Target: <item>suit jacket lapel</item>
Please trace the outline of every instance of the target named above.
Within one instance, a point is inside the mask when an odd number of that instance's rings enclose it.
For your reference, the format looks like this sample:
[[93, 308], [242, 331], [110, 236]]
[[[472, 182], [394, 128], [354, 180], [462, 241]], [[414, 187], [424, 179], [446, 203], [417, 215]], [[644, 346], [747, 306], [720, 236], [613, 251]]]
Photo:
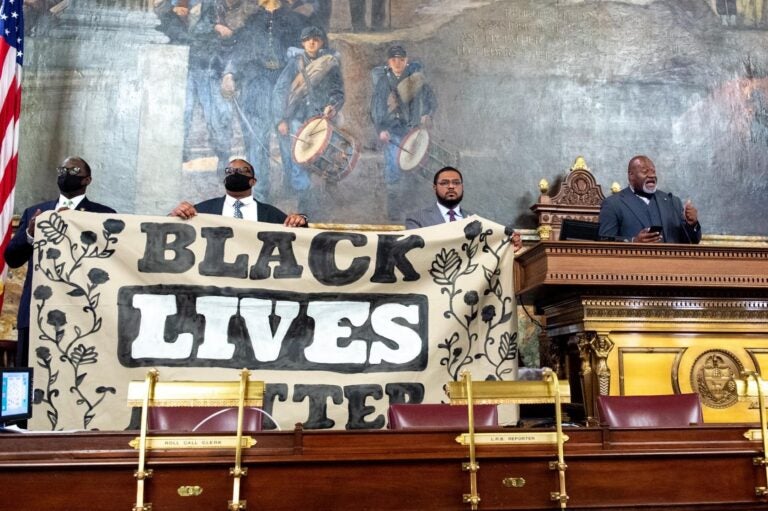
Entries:
[[657, 191], [655, 195], [656, 201], [658, 205], [660, 215], [663, 226], [666, 232], [668, 225], [668, 219], [675, 218], [674, 213], [672, 209], [673, 207], [672, 203], [669, 199], [668, 194]]
[[638, 221], [641, 225], [645, 225], [647, 218], [647, 207], [642, 200], [633, 193], [630, 188], [625, 188], [620, 193], [620, 198], [628, 208], [636, 217]]
[[445, 219], [442, 214], [437, 204], [434, 204], [430, 211], [431, 218], [429, 220], [431, 221], [426, 225], [438, 225], [445, 222]]

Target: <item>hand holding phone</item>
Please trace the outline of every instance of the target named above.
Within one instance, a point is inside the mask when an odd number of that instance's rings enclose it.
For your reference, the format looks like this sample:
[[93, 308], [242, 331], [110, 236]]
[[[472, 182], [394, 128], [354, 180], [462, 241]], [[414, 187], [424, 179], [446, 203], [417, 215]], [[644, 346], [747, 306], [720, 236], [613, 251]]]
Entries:
[[638, 233], [638, 235], [632, 238], [631, 242], [646, 243], [658, 242], [662, 241], [662, 236], [663, 226], [651, 226], [643, 229]]

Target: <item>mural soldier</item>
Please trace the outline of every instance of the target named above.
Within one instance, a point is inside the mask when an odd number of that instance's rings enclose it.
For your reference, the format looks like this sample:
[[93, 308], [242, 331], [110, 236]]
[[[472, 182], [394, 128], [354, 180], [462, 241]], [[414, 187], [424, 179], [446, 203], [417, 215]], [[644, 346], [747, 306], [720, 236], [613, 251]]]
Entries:
[[371, 0], [371, 20], [370, 27], [366, 26], [366, 0], [349, 0], [349, 5], [352, 28], [353, 32], [377, 31], [383, 29], [386, 18], [386, 4], [385, 0]]
[[275, 85], [273, 101], [273, 112], [279, 136], [284, 169], [289, 176], [292, 189], [297, 193], [299, 201], [298, 210], [311, 214], [314, 205], [310, 199], [311, 180], [308, 170], [294, 161], [291, 154], [292, 142], [304, 122], [313, 117], [322, 116], [327, 119], [333, 119], [344, 105], [344, 86], [337, 54], [325, 48], [325, 34], [319, 27], [311, 26], [303, 29], [300, 39], [303, 49], [292, 48], [289, 54], [289, 61]]
[[716, 12], [720, 15], [722, 24], [723, 26], [732, 25], [730, 26], [736, 25], [737, 19], [736, 15], [737, 13], [737, 9], [736, 0], [716, 0]]
[[332, 14], [332, 8], [333, 0], [317, 0], [318, 4], [317, 13], [317, 17], [320, 28], [321, 28], [327, 32], [330, 28], [330, 22]]
[[305, 26], [311, 25], [320, 26], [319, 13], [320, 8], [317, 0], [285, 0], [293, 12], [301, 16], [304, 20]]
[[222, 97], [218, 87], [220, 73], [214, 64], [219, 46], [220, 33], [216, 29], [214, 0], [161, 0], [155, 9], [161, 23], [159, 29], [169, 36], [171, 44], [189, 45], [189, 53], [186, 98], [184, 121], [185, 132], [183, 160], [188, 161], [192, 159], [191, 140], [192, 125], [195, 108], [199, 105], [206, 125], [209, 142], [217, 159], [217, 169], [222, 172], [230, 155], [232, 132], [231, 126], [232, 108], [228, 101]]
[[270, 191], [269, 170], [270, 139], [273, 125], [271, 111], [273, 87], [286, 63], [286, 53], [290, 45], [297, 39], [302, 27], [303, 18], [292, 11], [289, 5], [277, 0], [260, 0], [256, 10], [246, 21], [238, 36], [237, 44], [225, 69], [221, 84], [222, 94], [233, 99], [234, 106], [240, 118], [247, 159], [252, 162], [256, 172], [257, 182], [254, 195], [257, 199], [268, 200]]
[[436, 98], [424, 75], [422, 67], [418, 62], [409, 62], [405, 48], [397, 43], [387, 50], [387, 65], [374, 68], [372, 75], [374, 83], [371, 107], [371, 116], [380, 141], [384, 144], [385, 179], [387, 190], [389, 221], [400, 221], [400, 215], [403, 210], [401, 181], [402, 173], [397, 160], [403, 137], [413, 129], [428, 126], [437, 107]]

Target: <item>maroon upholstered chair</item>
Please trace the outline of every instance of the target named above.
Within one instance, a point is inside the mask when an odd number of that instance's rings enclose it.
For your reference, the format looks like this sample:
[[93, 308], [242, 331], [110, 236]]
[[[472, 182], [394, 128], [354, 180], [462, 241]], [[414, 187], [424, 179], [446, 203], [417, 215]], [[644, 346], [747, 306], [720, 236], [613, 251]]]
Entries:
[[601, 422], [611, 427], [679, 427], [703, 423], [702, 410], [698, 394], [694, 393], [687, 394], [626, 396], [598, 396], [598, 410]]
[[[238, 409], [233, 407], [187, 407], [153, 406], [148, 408], [148, 430], [153, 431], [168, 431], [214, 433], [236, 432], [237, 428]], [[243, 432], [261, 431], [263, 413], [259, 408], [247, 407], [244, 409], [243, 424]]]
[[[388, 410], [388, 428], [396, 430], [414, 430], [418, 429], [441, 430], [451, 430], [455, 431], [468, 429], [467, 406], [444, 404], [391, 404]], [[494, 427], [498, 426], [498, 411], [496, 405], [474, 405], [474, 417], [475, 427], [479, 429]]]

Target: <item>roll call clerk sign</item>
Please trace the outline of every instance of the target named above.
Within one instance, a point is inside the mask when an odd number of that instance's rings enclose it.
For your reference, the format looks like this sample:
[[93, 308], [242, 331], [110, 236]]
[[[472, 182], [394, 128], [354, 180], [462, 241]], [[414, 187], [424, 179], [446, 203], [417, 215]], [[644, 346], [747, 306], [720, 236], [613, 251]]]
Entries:
[[439, 402], [446, 399], [441, 386], [466, 368], [481, 377], [503, 377], [516, 362], [508, 357], [512, 339], [511, 265], [506, 253], [504, 228], [480, 218], [432, 228], [398, 232], [362, 232], [298, 229], [209, 215], [183, 221], [175, 218], [69, 212], [41, 214], [37, 224], [33, 265], [30, 360], [37, 366], [34, 429], [123, 429], [131, 415], [124, 398], [128, 380], [142, 379], [148, 367], [159, 369], [161, 380], [234, 380], [242, 367], [252, 370], [252, 378], [267, 382], [264, 408], [284, 428], [301, 421], [308, 428], [383, 428], [386, 409], [392, 402]]

